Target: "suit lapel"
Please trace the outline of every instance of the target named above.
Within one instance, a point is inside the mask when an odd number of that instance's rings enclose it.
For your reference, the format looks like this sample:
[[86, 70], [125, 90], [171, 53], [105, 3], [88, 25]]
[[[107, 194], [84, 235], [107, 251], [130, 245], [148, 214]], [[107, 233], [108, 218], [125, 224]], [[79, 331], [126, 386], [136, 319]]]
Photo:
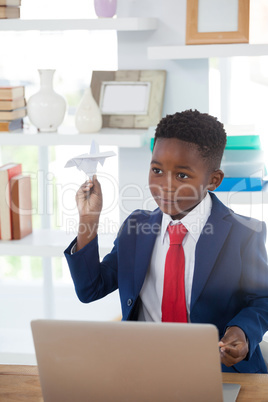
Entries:
[[139, 228], [139, 234], [136, 241], [136, 248], [134, 278], [134, 289], [136, 294], [140, 293], [145, 277], [150, 263], [151, 257], [157, 234], [158, 234], [161, 228], [162, 213], [160, 209], [156, 209], [153, 213], [143, 220]]
[[232, 224], [224, 219], [225, 216], [230, 214], [230, 210], [220, 202], [214, 194], [211, 194], [213, 203], [211, 214], [203, 230], [197, 243], [195, 255], [195, 263], [191, 301], [191, 311], [202, 292], [204, 287], [215, 264], [217, 258], [222, 248], [231, 228]]

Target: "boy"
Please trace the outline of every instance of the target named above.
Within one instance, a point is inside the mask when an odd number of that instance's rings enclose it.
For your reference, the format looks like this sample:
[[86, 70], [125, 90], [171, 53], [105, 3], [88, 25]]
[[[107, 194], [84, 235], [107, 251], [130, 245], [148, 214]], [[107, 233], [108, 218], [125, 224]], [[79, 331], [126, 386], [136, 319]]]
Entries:
[[[268, 280], [267, 257], [265, 247], [265, 226], [262, 222], [237, 215], [223, 205], [212, 192], [219, 186], [224, 176], [220, 164], [226, 142], [226, 134], [222, 125], [216, 118], [196, 111], [189, 110], [164, 117], [157, 126], [149, 175], [149, 184], [151, 193], [159, 207], [154, 212], [141, 210], [135, 211], [124, 222], [116, 239], [112, 250], [103, 260], [99, 262], [97, 229], [102, 205], [101, 189], [96, 177], [82, 185], [76, 196], [80, 219], [80, 232], [65, 252], [78, 297], [83, 303], [98, 299], [119, 288], [123, 320], [182, 321], [197, 323], [211, 323], [217, 326], [220, 336], [219, 345], [223, 371], [244, 372], [267, 372], [259, 346], [264, 333], [268, 330]], [[174, 248], [181, 256], [173, 257], [182, 270], [184, 283], [179, 291], [173, 289], [181, 279], [168, 279], [168, 271], [172, 265], [170, 258], [171, 236], [170, 231], [175, 226], [184, 230], [182, 245]], [[173, 300], [169, 300], [172, 292], [176, 293]], [[178, 312], [179, 318], [169, 318]], [[180, 308], [173, 304], [179, 302]]]

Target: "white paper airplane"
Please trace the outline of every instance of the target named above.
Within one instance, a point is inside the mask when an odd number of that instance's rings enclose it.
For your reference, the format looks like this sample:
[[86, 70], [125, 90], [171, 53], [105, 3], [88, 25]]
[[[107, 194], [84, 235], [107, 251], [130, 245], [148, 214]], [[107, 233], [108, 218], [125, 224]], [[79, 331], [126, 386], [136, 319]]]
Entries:
[[97, 164], [99, 163], [103, 166], [104, 162], [107, 157], [115, 156], [116, 154], [112, 151], [104, 152], [100, 152], [99, 149], [99, 145], [93, 140], [91, 144], [90, 152], [75, 157], [66, 162], [65, 168], [76, 166], [77, 168], [78, 169], [83, 171], [91, 178], [96, 172], [97, 168]]

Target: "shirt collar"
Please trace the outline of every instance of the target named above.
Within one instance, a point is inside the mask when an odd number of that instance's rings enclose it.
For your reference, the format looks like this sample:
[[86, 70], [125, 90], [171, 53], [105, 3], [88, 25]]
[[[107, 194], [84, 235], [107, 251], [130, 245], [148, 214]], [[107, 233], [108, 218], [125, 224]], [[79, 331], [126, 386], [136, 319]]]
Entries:
[[161, 241], [163, 244], [165, 233], [166, 235], [168, 225], [171, 223], [172, 225], [182, 223], [186, 228], [195, 241], [197, 242], [211, 212], [212, 206], [212, 200], [208, 192], [203, 200], [191, 211], [184, 217], [180, 220], [172, 220], [171, 216], [167, 214], [163, 213], [161, 229]]

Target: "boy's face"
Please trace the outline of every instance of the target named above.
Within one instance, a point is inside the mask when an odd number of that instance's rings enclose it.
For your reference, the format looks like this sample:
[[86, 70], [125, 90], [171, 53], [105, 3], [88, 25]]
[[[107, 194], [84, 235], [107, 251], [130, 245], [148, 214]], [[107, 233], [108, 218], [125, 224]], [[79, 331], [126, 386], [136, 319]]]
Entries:
[[174, 219], [180, 219], [193, 209], [203, 199], [206, 194], [208, 189], [213, 190], [218, 187], [223, 178], [223, 172], [219, 169], [212, 172], [207, 162], [201, 156], [196, 145], [179, 140], [175, 138], [158, 138], [154, 147], [150, 169], [149, 178], [149, 184], [152, 195], [162, 212], [169, 214]]

